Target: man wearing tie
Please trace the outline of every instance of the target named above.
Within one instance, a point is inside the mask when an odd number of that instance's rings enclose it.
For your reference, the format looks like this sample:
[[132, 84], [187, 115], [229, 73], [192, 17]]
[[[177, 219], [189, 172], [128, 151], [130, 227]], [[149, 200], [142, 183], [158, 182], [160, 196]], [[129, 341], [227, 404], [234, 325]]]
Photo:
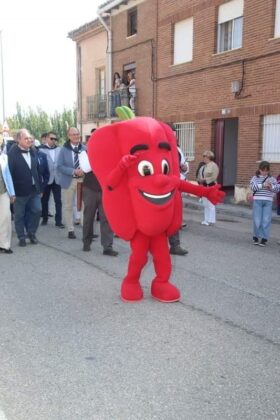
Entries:
[[48, 221], [49, 208], [49, 200], [51, 192], [52, 192], [55, 204], [55, 225], [60, 228], [64, 228], [64, 225], [62, 223], [62, 210], [61, 191], [61, 187], [59, 184], [59, 176], [57, 172], [57, 162], [61, 147], [56, 145], [57, 138], [56, 134], [52, 131], [46, 134], [45, 144], [40, 147], [40, 151], [46, 154], [50, 173], [50, 176], [48, 184], [45, 188], [42, 198], [42, 225], [47, 225]]
[[83, 178], [84, 174], [79, 165], [79, 153], [86, 148], [80, 143], [80, 134], [78, 129], [74, 127], [70, 127], [67, 133], [68, 139], [59, 152], [57, 163], [57, 168], [59, 175], [59, 183], [62, 189], [62, 195], [64, 219], [68, 232], [68, 239], [75, 239], [76, 237], [74, 230], [73, 211], [73, 203], [75, 198], [75, 194], [77, 194], [77, 185], [83, 182]]
[[[16, 140], [17, 144], [8, 152], [8, 162], [15, 190], [16, 200], [14, 204], [14, 215], [15, 227], [19, 242], [19, 246], [26, 246], [26, 235], [32, 244], [37, 244], [36, 232], [39, 224], [41, 213], [41, 202], [42, 186], [38, 160], [32, 148], [32, 137], [27, 129], [21, 129], [17, 134]], [[25, 229], [25, 216], [26, 218], [26, 232]]]

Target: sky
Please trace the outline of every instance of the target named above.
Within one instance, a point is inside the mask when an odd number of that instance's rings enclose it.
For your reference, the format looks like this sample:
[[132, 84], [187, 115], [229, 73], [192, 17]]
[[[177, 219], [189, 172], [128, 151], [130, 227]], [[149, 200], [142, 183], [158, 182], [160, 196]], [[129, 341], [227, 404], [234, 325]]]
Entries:
[[[12, 116], [16, 111], [17, 101], [26, 111], [30, 107], [35, 110], [38, 106], [48, 113], [52, 114], [56, 111], [62, 111], [64, 107], [72, 107], [76, 100], [76, 44], [67, 36], [69, 32], [95, 19], [98, 6], [104, 3], [104, 0], [23, 0], [2, 0], [0, 11], [0, 30], [2, 30], [2, 43], [4, 91], [4, 106], [5, 116]], [[1, 65], [0, 70], [0, 123], [3, 122], [3, 104]]]

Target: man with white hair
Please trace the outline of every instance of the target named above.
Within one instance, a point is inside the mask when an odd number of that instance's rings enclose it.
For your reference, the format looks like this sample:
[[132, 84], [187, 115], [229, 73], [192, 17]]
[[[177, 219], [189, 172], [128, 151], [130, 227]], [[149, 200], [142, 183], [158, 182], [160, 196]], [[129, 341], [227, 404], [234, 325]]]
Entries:
[[[17, 145], [13, 146], [8, 154], [8, 162], [15, 190], [16, 200], [14, 204], [14, 215], [15, 227], [19, 242], [19, 246], [26, 247], [26, 235], [32, 244], [37, 244], [36, 232], [39, 224], [41, 213], [41, 201], [40, 196], [42, 192], [42, 185], [38, 160], [32, 148], [32, 137], [27, 129], [23, 128], [17, 134]], [[25, 220], [25, 214], [28, 214], [28, 220]], [[25, 229], [25, 222], [26, 224], [26, 232]]]
[[63, 205], [64, 221], [66, 225], [69, 239], [77, 239], [74, 231], [73, 208], [73, 203], [74, 199], [77, 194], [77, 190], [83, 181], [84, 173], [80, 167], [79, 156], [82, 150], [85, 150], [85, 146], [80, 143], [80, 131], [75, 127], [70, 127], [67, 133], [68, 139], [62, 147], [58, 156], [57, 164], [57, 168], [59, 175], [59, 182], [62, 189]]

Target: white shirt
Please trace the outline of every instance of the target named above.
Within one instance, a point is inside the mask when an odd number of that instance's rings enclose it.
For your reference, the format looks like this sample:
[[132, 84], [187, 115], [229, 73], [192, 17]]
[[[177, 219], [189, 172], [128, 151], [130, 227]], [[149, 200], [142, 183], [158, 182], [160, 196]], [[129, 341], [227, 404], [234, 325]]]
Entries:
[[80, 167], [84, 173], [88, 173], [92, 171], [92, 169], [89, 160], [87, 152], [84, 149], [79, 155], [79, 163]]
[[[28, 151], [27, 153], [22, 153], [22, 155], [26, 162], [30, 170], [31, 170], [31, 158], [29, 150]], [[35, 183], [33, 176], [32, 177], [32, 185], [36, 184]], [[21, 148], [20, 148], [22, 150], [26, 150]]]

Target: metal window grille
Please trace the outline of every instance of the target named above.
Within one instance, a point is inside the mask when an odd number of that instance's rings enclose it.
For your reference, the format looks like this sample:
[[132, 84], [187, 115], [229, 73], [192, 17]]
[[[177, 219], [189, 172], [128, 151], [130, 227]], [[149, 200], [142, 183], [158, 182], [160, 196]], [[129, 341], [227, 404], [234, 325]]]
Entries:
[[262, 121], [263, 127], [263, 137], [262, 156], [262, 160], [264, 160], [276, 162], [280, 162], [280, 114], [276, 114], [274, 115], [270, 115], [264, 116]]
[[191, 161], [195, 159], [195, 126], [194, 122], [182, 122], [178, 123], [174, 123], [174, 124], [176, 131], [177, 138], [179, 141], [180, 146], [183, 152], [187, 159], [187, 161]]
[[92, 121], [96, 119], [101, 119], [106, 117], [107, 115], [107, 109], [106, 111], [107, 104], [107, 100], [105, 95], [93, 95], [87, 97], [87, 119], [88, 121]]
[[87, 119], [89, 120], [93, 120], [94, 118], [94, 96], [88, 96], [87, 99]]

